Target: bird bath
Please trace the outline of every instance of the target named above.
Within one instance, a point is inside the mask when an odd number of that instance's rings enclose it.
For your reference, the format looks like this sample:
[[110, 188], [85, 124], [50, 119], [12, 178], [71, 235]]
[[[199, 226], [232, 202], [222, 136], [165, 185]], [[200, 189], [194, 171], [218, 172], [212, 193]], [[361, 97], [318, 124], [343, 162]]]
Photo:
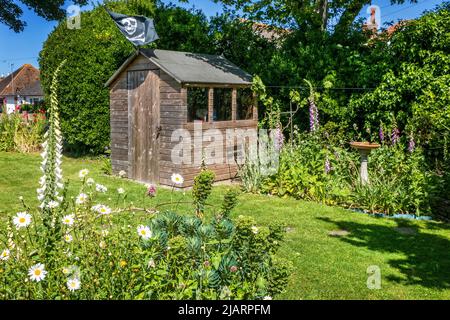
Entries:
[[351, 142], [350, 144], [353, 148], [357, 149], [360, 155], [360, 176], [361, 182], [364, 186], [365, 185], [369, 183], [368, 168], [368, 156], [372, 150], [379, 148], [380, 146], [379, 144], [366, 142]]

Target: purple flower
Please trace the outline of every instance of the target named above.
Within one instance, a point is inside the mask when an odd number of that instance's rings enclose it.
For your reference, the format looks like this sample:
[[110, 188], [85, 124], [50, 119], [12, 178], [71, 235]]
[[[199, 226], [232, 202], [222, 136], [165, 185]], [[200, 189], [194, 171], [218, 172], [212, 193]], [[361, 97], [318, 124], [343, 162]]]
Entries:
[[381, 142], [384, 142], [384, 134], [383, 130], [382, 125], [380, 125], [379, 130], [379, 138]]
[[284, 144], [284, 138], [285, 140], [282, 130], [278, 124], [275, 130], [275, 132], [274, 143], [276, 151], [280, 151]]
[[410, 153], [414, 152], [416, 144], [415, 143], [413, 135], [411, 133], [410, 139], [408, 145], [408, 150]]
[[400, 132], [398, 128], [396, 127], [395, 127], [392, 132], [391, 137], [391, 142], [394, 146], [398, 141], [399, 143], [400, 136]]
[[319, 124], [319, 116], [317, 107], [315, 103], [314, 98], [312, 95], [309, 100], [310, 104], [309, 108], [310, 120], [310, 131], [312, 132], [316, 132], [314, 131], [318, 130]]
[[147, 196], [151, 197], [155, 197], [156, 195], [157, 190], [155, 185], [149, 185], [147, 191]]
[[325, 161], [325, 173], [328, 174], [330, 173], [331, 169], [331, 167], [330, 162], [328, 156]]

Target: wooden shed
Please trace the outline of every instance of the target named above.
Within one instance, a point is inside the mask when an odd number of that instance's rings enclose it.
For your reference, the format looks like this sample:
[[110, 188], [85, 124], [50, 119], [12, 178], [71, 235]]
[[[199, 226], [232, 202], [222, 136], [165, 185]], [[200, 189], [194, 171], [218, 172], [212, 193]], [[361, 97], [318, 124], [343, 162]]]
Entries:
[[[112, 168], [115, 173], [125, 171], [130, 179], [164, 185], [172, 185], [171, 176], [176, 172], [184, 177], [183, 187], [192, 186], [194, 177], [198, 174], [200, 167], [199, 152], [207, 164], [211, 160], [203, 148], [199, 151], [199, 127], [201, 139], [205, 138], [203, 134], [208, 135], [206, 147], [213, 145], [218, 150], [223, 149], [224, 161], [217, 159], [207, 167], [215, 172], [217, 181], [236, 178], [238, 163], [228, 160], [230, 153], [234, 155], [240, 147], [227, 145], [223, 138], [229, 133], [229, 129], [252, 129], [256, 132], [258, 118], [255, 97], [251, 90], [252, 76], [221, 56], [152, 49], [141, 49], [131, 56], [115, 73], [106, 84], [110, 89], [111, 155]], [[188, 161], [174, 161], [174, 155], [184, 156]], [[181, 130], [185, 135], [179, 139], [176, 133]], [[177, 155], [181, 145], [183, 150]], [[192, 138], [186, 137], [187, 132]]]

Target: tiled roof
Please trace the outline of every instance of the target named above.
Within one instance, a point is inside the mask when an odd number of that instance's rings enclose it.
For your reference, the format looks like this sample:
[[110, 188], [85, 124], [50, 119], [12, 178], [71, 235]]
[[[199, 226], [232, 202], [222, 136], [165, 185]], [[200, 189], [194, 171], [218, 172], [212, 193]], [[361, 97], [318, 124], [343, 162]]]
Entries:
[[31, 96], [43, 96], [43, 92], [40, 83], [40, 71], [31, 65], [29, 64], [25, 64], [10, 75], [1, 80], [0, 81], [0, 96], [14, 95]]

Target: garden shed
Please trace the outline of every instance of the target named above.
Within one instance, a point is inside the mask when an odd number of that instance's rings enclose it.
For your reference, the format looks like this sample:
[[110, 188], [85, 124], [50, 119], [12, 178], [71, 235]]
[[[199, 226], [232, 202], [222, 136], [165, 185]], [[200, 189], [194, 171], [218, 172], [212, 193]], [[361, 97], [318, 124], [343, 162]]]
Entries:
[[192, 186], [194, 177], [198, 174], [202, 158], [208, 164], [208, 168], [216, 173], [216, 181], [232, 179], [236, 177], [239, 165], [235, 160], [237, 150], [245, 150], [244, 145], [239, 146], [239, 141], [249, 141], [235, 138], [236, 143], [230, 143], [230, 135], [234, 131], [256, 131], [258, 118], [257, 113], [256, 98], [251, 89], [252, 76], [221, 56], [152, 49], [140, 49], [130, 56], [106, 83], [110, 90], [111, 158], [113, 172], [127, 171], [128, 178], [144, 182], [172, 185], [171, 179], [172, 173], [180, 173], [184, 178], [183, 188]]

